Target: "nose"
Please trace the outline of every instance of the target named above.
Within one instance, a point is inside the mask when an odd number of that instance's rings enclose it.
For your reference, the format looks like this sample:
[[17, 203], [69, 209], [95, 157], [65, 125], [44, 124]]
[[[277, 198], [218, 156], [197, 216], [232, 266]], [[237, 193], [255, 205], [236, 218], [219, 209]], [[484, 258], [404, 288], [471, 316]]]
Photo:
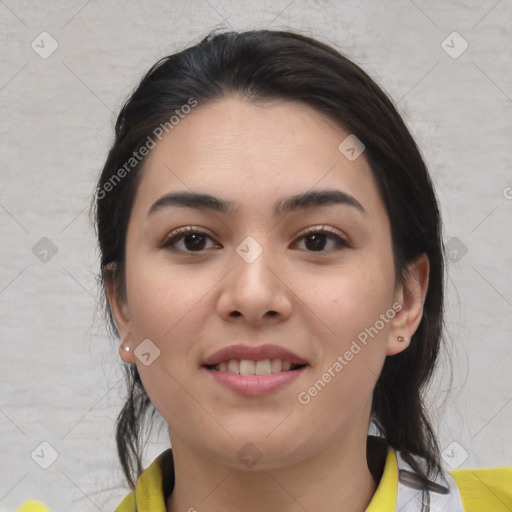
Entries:
[[222, 289], [218, 300], [217, 309], [219, 316], [224, 320], [230, 322], [245, 322], [254, 326], [280, 322], [288, 318], [292, 314], [293, 294], [287, 282], [287, 273], [283, 267], [284, 262], [275, 257], [270, 250], [261, 247], [262, 251], [256, 259], [245, 258], [243, 251], [235, 252], [232, 260], [233, 268], [222, 281]]

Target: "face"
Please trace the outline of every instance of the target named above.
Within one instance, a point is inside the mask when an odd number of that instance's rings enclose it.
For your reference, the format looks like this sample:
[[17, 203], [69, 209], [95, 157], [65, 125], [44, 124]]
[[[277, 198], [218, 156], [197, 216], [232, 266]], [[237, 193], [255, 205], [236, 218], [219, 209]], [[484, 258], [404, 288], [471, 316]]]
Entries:
[[[389, 219], [364, 154], [350, 162], [337, 147], [350, 134], [304, 104], [281, 101], [256, 104], [238, 98], [226, 98], [208, 105], [196, 107], [152, 150], [145, 163], [128, 226], [126, 246], [126, 295], [124, 299], [108, 291], [120, 335], [131, 350], [121, 356], [129, 363], [136, 364], [149, 398], [168, 424], [174, 446], [174, 437], [207, 457], [234, 467], [243, 467], [239, 456], [250, 442], [263, 455], [257, 469], [270, 469], [300, 461], [343, 440], [367, 434], [372, 392], [386, 356], [403, 350], [408, 344], [395, 341], [399, 334], [409, 339], [420, 320], [422, 297], [411, 295], [395, 279]], [[243, 372], [276, 372], [269, 375], [235, 375], [203, 366], [218, 350], [241, 344], [248, 352], [236, 352], [211, 359], [236, 371], [238, 362], [228, 364], [229, 359], [242, 360]], [[172, 193], [205, 194], [218, 198], [200, 206], [178, 204]], [[306, 365], [289, 371], [274, 359], [292, 360]], [[250, 351], [262, 346], [274, 345], [273, 352]]]

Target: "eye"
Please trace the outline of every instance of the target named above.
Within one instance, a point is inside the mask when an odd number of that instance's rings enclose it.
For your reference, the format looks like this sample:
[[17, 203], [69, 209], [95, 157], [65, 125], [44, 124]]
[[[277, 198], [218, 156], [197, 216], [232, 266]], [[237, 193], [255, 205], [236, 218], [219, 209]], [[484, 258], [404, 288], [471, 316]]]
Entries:
[[[349, 248], [350, 246], [347, 241], [337, 234], [338, 233], [326, 226], [316, 227], [308, 228], [305, 234], [300, 237], [299, 240], [304, 240], [304, 244], [308, 252], [329, 252], [333, 249]], [[326, 249], [326, 245], [329, 240], [333, 245]]]
[[[167, 248], [187, 252], [200, 252], [212, 247], [205, 247], [207, 239], [214, 241], [206, 232], [192, 226], [189, 226], [177, 229], [169, 234], [159, 246], [161, 248]], [[217, 243], [214, 247], [220, 247]], [[181, 247], [177, 245], [181, 243]]]
[[[164, 248], [186, 252], [201, 252], [213, 247], [221, 247], [205, 232], [198, 228], [191, 226], [181, 228], [177, 229], [169, 234], [159, 246], [160, 248]], [[350, 246], [347, 241], [338, 235], [337, 232], [326, 226], [309, 228], [298, 240], [304, 240], [305, 249], [309, 252], [330, 252], [334, 249], [348, 248]], [[214, 242], [210, 247], [207, 247], [207, 240]], [[326, 247], [330, 241], [332, 247]]]

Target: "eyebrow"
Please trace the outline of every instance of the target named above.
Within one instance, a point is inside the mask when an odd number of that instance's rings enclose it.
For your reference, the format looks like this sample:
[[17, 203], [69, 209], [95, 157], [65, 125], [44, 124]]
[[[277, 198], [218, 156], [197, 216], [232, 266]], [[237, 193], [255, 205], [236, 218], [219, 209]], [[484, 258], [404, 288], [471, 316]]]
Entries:
[[[353, 207], [365, 215], [368, 214], [362, 205], [356, 198], [349, 194], [338, 190], [324, 190], [322, 191], [310, 191], [289, 197], [276, 203], [274, 210], [274, 215], [277, 216], [295, 211], [335, 204], [345, 205]], [[174, 206], [210, 210], [227, 214], [232, 214], [236, 211], [235, 203], [207, 194], [184, 191], [182, 192], [175, 192], [166, 194], [159, 198], [150, 208], [148, 212], [148, 216], [164, 208]]]

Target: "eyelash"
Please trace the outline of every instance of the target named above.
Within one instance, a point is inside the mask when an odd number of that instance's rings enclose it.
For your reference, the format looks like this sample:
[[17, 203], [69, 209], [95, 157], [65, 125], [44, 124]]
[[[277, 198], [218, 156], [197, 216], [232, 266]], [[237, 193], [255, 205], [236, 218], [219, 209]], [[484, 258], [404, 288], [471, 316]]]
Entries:
[[[302, 239], [315, 234], [327, 235], [336, 242], [337, 247], [332, 249], [317, 251], [306, 251], [312, 253], [330, 253], [335, 250], [339, 250], [342, 248], [351, 248], [348, 242], [337, 234], [333, 229], [327, 226], [320, 226], [318, 227], [311, 227], [306, 230], [306, 232], [299, 236], [298, 240]], [[179, 228], [168, 235], [158, 247], [162, 249], [180, 250], [172, 246], [189, 234], [197, 234], [204, 235], [213, 240], [211, 236], [200, 228], [196, 228], [192, 226], [186, 226], [188, 227]], [[185, 250], [184, 253], [195, 253], [200, 254], [206, 250], [194, 251]]]

